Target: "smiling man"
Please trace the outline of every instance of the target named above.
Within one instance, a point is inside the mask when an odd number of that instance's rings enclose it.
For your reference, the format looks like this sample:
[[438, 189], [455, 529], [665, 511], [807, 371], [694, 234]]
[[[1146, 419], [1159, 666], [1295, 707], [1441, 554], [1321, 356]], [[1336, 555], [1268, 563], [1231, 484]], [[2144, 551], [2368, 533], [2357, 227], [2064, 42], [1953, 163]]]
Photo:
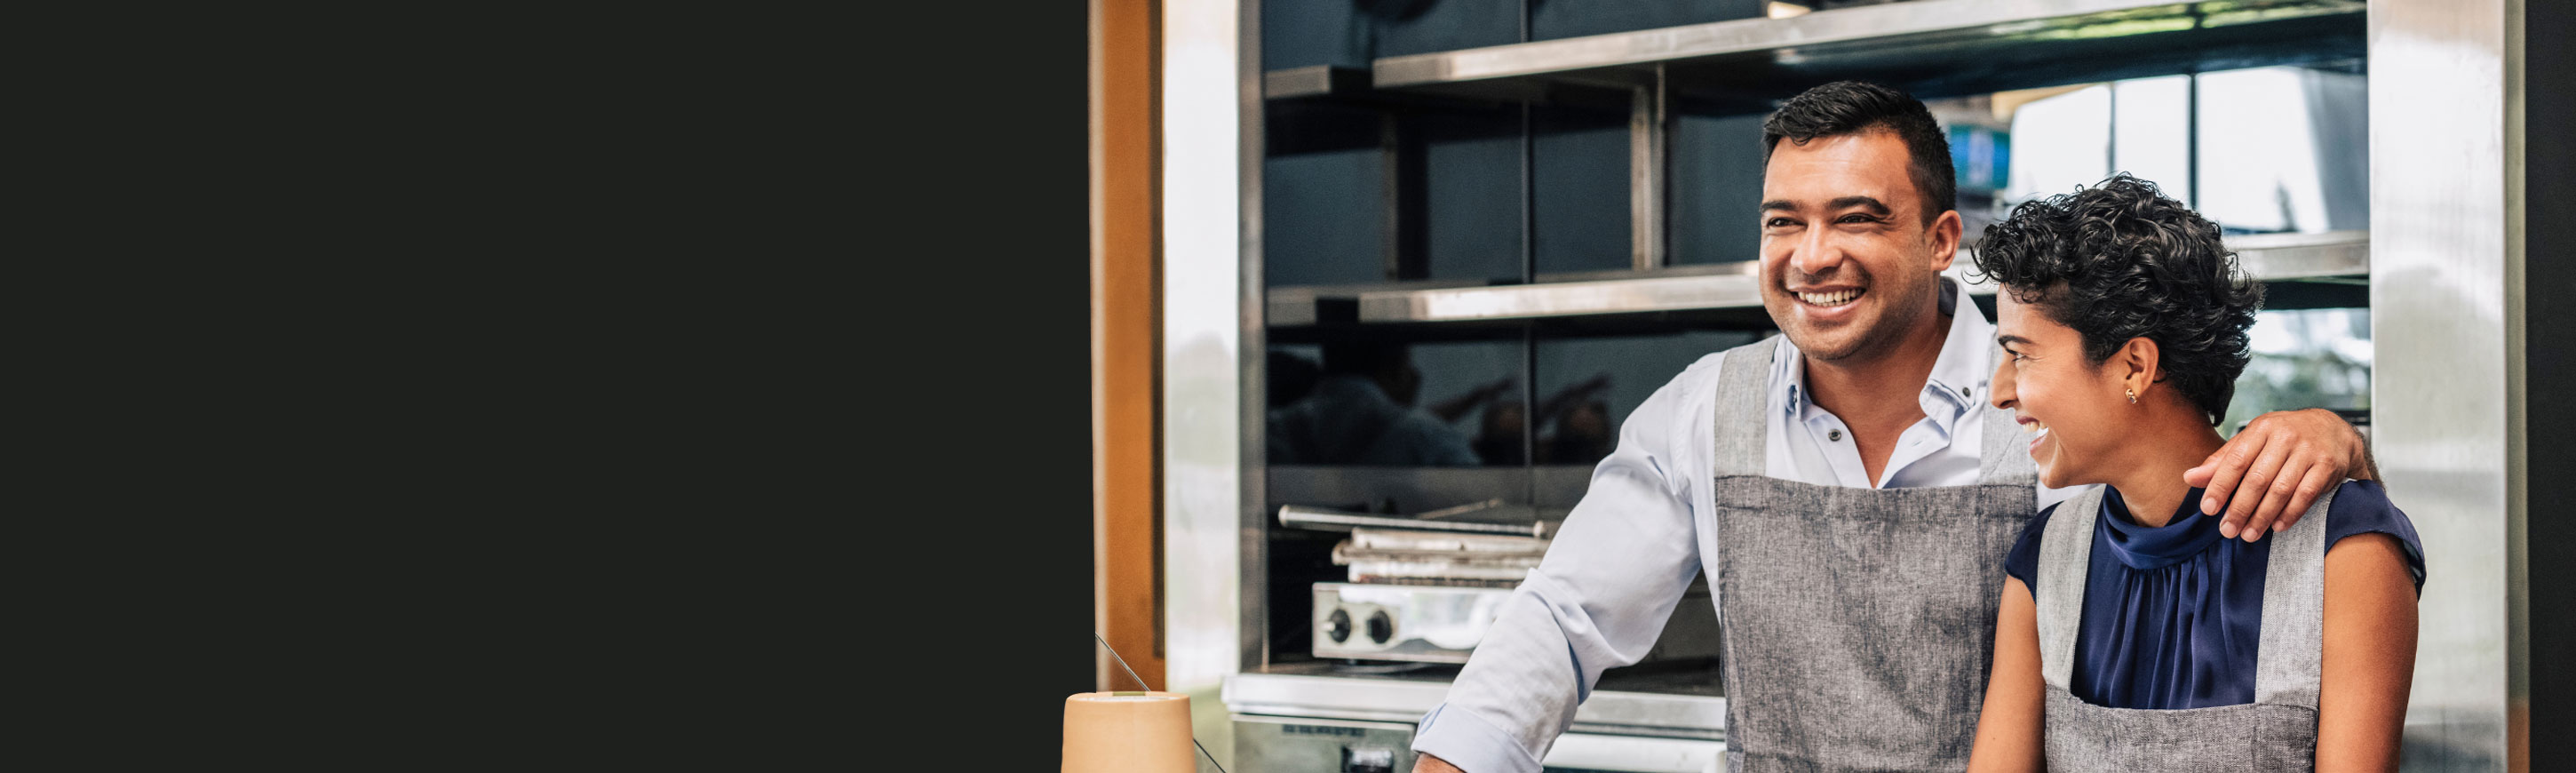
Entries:
[[[1759, 280], [1767, 310], [1784, 335], [1700, 359], [1634, 411], [1544, 560], [1517, 590], [1441, 704], [1423, 718], [1413, 744], [1422, 771], [1533, 772], [1605, 669], [1637, 662], [1650, 648], [1693, 577], [1706, 572], [1722, 623], [1728, 771], [1955, 770], [1965, 767], [1986, 680], [2004, 559], [2025, 521], [2073, 492], [2041, 488], [2011, 413], [1987, 406], [1995, 333], [1958, 284], [1940, 276], [1958, 254], [1962, 232], [1943, 132], [1920, 101], [1883, 86], [1842, 81], [1794, 97], [1767, 120]], [[2367, 476], [2360, 437], [2330, 411], [2303, 411], [2262, 416], [2186, 477], [2227, 507], [2225, 533], [2253, 540], [2296, 519], [2317, 495], [2300, 482]]]

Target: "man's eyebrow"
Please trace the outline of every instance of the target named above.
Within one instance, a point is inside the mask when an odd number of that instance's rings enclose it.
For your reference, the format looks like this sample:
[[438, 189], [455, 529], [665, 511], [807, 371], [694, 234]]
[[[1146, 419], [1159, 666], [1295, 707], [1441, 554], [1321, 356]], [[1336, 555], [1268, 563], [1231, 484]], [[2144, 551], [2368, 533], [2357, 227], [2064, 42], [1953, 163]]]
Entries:
[[2016, 335], [2000, 335], [1995, 339], [1999, 345], [2016, 344], [2022, 344], [2027, 345], [2032, 343], [2030, 340]]
[[1763, 202], [1760, 207], [1761, 211], [1780, 210], [1794, 212], [1800, 209], [1793, 201], [1784, 200], [1771, 200]]
[[1891, 214], [1892, 210], [1882, 202], [1870, 196], [1847, 196], [1834, 199], [1828, 204], [1828, 210], [1838, 210], [1850, 208], [1861, 208], [1878, 215], [1885, 216]]

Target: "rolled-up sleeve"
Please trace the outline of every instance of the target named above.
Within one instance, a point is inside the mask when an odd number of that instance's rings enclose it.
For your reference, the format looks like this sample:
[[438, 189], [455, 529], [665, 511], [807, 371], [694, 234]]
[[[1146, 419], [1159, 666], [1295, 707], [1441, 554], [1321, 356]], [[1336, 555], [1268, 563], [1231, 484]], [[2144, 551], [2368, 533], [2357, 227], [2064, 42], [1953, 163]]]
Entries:
[[1636, 663], [1651, 649], [1701, 564], [1691, 497], [1706, 472], [1689, 440], [1708, 427], [1697, 403], [1705, 403], [1722, 355], [1712, 353], [1651, 395], [1624, 423], [1616, 451], [1596, 468], [1586, 493], [1565, 522], [1540, 565], [1513, 593], [1441, 704], [1423, 717], [1411, 747], [1474, 773], [1536, 773], [1553, 741], [1572, 723], [1575, 712], [1605, 669]]

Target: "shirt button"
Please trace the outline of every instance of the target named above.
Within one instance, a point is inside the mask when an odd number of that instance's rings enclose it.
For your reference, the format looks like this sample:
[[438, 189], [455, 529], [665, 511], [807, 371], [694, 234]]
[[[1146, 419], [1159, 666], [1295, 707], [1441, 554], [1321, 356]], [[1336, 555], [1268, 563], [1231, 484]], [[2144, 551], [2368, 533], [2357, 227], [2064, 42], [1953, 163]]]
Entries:
[[1970, 397], [1970, 388], [1962, 386], [1960, 390], [1962, 397]]
[[1842, 432], [1838, 429], [1828, 431], [1828, 436], [1829, 441], [1839, 441], [1842, 437]]

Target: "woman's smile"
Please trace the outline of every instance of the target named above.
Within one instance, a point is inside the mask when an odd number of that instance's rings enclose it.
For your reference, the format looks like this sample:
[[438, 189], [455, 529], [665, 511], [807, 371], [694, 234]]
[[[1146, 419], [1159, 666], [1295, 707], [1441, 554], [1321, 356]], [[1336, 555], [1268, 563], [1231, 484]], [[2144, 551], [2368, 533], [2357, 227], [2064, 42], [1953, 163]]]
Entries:
[[2023, 431], [2032, 435], [2029, 446], [2029, 452], [2035, 461], [2045, 461], [2039, 449], [2042, 442], [2048, 439], [2050, 431], [2046, 423], [2025, 416], [2017, 418]]

